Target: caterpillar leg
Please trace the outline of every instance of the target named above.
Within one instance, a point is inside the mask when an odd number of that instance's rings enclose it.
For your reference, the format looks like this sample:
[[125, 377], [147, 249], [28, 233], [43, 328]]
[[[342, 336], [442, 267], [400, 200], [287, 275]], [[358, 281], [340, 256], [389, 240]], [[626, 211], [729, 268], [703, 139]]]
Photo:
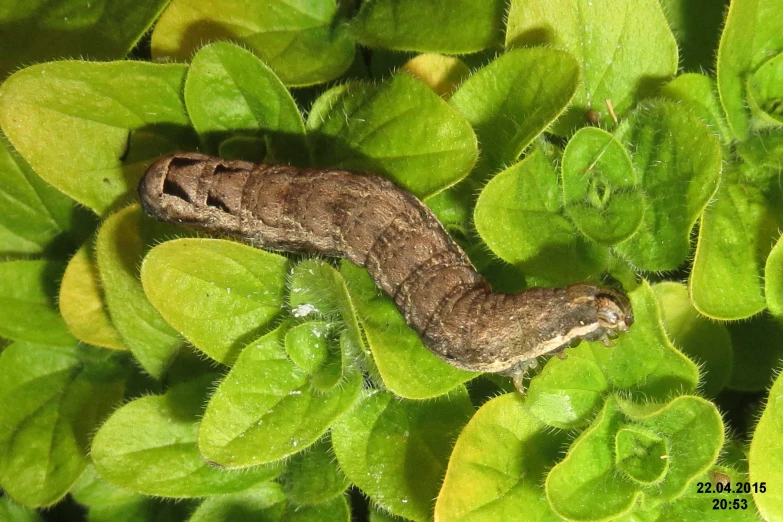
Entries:
[[522, 395], [525, 396], [526, 394], [523, 381], [528, 369], [534, 369], [538, 366], [538, 362], [536, 358], [524, 361], [523, 361], [518, 365], [504, 374], [512, 377], [512, 381], [516, 390]]

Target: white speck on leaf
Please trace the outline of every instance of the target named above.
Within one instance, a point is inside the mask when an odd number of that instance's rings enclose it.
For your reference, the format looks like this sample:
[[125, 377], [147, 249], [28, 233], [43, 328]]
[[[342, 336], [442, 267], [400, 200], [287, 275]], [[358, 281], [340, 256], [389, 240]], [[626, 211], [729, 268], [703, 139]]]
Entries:
[[292, 315], [297, 318], [305, 317], [313, 313], [319, 312], [318, 310], [314, 305], [310, 304], [301, 304], [292, 309]]

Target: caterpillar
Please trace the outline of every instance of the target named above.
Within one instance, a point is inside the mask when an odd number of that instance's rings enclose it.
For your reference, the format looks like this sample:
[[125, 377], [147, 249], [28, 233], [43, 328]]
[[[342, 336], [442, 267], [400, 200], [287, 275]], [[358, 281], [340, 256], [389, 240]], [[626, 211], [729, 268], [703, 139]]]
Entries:
[[253, 244], [267, 249], [342, 257], [366, 269], [378, 287], [393, 299], [408, 324], [417, 332], [429, 350], [453, 366], [466, 370], [510, 374], [520, 383], [525, 370], [541, 355], [556, 353], [582, 340], [607, 340], [627, 330], [634, 320], [628, 297], [613, 289], [579, 282], [564, 288], [531, 288], [513, 295], [494, 292], [433, 214], [419, 199], [378, 175], [337, 170], [324, 170], [226, 160], [197, 153], [178, 153], [158, 159], [147, 170], [139, 185], [139, 198], [145, 213], [160, 220], [249, 239]]

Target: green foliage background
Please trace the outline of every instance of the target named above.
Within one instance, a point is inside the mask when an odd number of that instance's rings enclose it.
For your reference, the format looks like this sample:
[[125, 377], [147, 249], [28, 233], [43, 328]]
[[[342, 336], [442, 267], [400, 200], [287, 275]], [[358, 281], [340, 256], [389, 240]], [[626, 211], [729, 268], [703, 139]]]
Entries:
[[[57, 514], [96, 521], [347, 520], [482, 521], [619, 521], [783, 520], [783, 316], [783, 0], [686, 1], [682, 0], [169, 0], [6, 0], [0, 8], [0, 482], [0, 520], [33, 521]], [[197, 150], [229, 158], [378, 172], [425, 200], [499, 292], [585, 281], [620, 283], [631, 296], [637, 322], [612, 348], [586, 342], [540, 367], [523, 399], [504, 377], [460, 372], [432, 355], [363, 270], [345, 261], [278, 254], [152, 221], [135, 204], [135, 185], [153, 159], [177, 150]], [[698, 483], [728, 483], [732, 492], [698, 494]], [[726, 499], [733, 510], [713, 510], [712, 498]]]

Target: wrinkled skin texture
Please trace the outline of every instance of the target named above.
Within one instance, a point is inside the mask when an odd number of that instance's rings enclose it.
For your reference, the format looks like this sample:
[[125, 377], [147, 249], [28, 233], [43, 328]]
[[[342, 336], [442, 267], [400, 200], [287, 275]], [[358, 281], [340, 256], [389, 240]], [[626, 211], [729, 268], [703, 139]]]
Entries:
[[149, 168], [138, 189], [144, 211], [157, 219], [243, 238], [260, 247], [291, 252], [312, 252], [345, 258], [366, 269], [379, 288], [392, 297], [408, 324], [419, 333], [428, 349], [457, 368], [476, 371], [518, 374], [539, 356], [557, 352], [581, 340], [606, 340], [629, 327], [633, 320], [629, 300], [619, 291], [582, 283], [563, 288], [533, 288], [517, 294], [495, 293], [476, 271], [463, 251], [448, 235], [429, 209], [412, 195], [379, 176], [336, 170], [301, 169], [287, 166], [262, 165], [241, 161], [230, 161], [195, 153], [180, 153], [160, 159]]

